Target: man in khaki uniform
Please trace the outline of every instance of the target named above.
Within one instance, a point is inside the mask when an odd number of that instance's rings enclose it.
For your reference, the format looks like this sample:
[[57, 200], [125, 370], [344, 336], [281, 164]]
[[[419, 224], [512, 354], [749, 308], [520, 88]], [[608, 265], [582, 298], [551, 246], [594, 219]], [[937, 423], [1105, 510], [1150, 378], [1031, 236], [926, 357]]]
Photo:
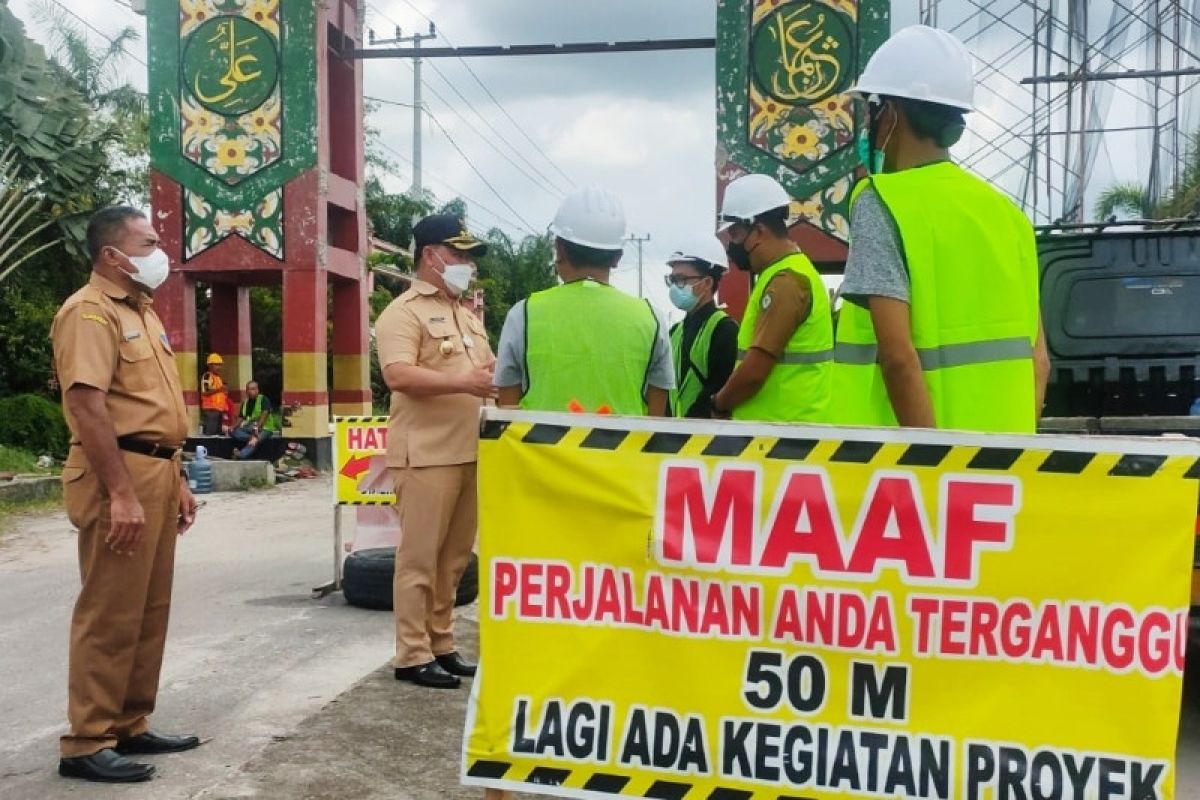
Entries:
[[155, 706], [170, 605], [176, 537], [193, 523], [197, 506], [181, 473], [179, 453], [187, 432], [187, 419], [178, 372], [165, 330], [152, 308], [152, 293], [168, 276], [168, 263], [149, 220], [136, 209], [115, 206], [96, 213], [88, 224], [87, 243], [93, 271], [89, 283], [68, 299], [55, 317], [51, 333], [56, 368], [72, 443], [63, 472], [64, 500], [69, 518], [79, 531], [78, 546], [82, 587], [73, 614], [70, 639], [68, 703], [69, 733], [61, 739], [60, 775], [102, 782], [136, 782], [151, 778], [155, 767], [133, 762], [124, 756], [183, 751], [200, 744], [196, 736], [166, 736], [149, 731], [148, 718]]
[[396, 632], [395, 678], [428, 687], [455, 688], [476, 669], [456, 651], [453, 636], [453, 606], [458, 581], [468, 562], [477, 529], [476, 465], [480, 408], [492, 394], [494, 359], [483, 323], [459, 301], [476, 274], [472, 258], [486, 253], [486, 245], [474, 238], [456, 216], [441, 213], [421, 220], [413, 229], [416, 277], [411, 288], [393, 301], [377, 319], [375, 328], [378, 354], [384, 378], [392, 393], [387, 462], [393, 477], [401, 525], [394, 580]]

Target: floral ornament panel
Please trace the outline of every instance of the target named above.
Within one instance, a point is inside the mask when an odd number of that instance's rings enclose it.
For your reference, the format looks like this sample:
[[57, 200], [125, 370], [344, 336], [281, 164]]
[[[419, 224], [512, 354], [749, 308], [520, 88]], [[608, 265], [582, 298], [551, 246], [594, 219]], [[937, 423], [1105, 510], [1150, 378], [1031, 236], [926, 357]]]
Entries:
[[280, 81], [280, 47], [279, 0], [181, 0], [181, 35], [183, 42], [180, 96], [181, 118], [180, 138], [183, 156], [229, 186], [235, 185], [280, 160], [282, 152], [282, 93]]
[[239, 236], [278, 259], [283, 259], [283, 214], [282, 189], [270, 193], [252, 208], [231, 210], [217, 208], [200, 196], [189, 191], [185, 191], [185, 260], [191, 259], [232, 235]]
[[857, 154], [861, 102], [851, 92], [863, 64], [889, 33], [889, 4], [880, 0], [718, 0], [718, 136], [721, 154], [740, 171], [766, 173], [778, 179], [798, 201], [792, 206], [797, 218], [840, 240], [846, 240], [850, 185], [861, 170]]

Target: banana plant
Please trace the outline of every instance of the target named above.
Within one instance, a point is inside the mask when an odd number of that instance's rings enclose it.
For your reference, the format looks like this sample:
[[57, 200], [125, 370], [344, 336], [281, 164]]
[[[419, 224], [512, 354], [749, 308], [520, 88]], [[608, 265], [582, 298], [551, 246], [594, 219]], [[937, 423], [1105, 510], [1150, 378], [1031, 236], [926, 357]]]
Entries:
[[[39, 193], [31, 191], [28, 183], [19, 177], [15, 145], [10, 145], [0, 157], [0, 283], [24, 263], [46, 250], [58, 244], [60, 240], [56, 238], [39, 244], [31, 249], [26, 249], [27, 243], [55, 224], [55, 219], [44, 212], [43, 200]], [[34, 217], [40, 212], [44, 214], [40, 217]]]

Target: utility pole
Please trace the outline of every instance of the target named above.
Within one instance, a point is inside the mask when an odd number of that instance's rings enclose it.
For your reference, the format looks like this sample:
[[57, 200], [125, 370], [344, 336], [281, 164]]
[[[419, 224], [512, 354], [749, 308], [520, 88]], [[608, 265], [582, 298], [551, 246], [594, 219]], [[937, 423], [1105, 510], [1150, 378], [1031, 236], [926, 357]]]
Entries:
[[379, 45], [401, 44], [411, 42], [417, 54], [413, 58], [414, 86], [413, 117], [413, 181], [410, 193], [412, 199], [419, 200], [423, 193], [422, 158], [423, 109], [422, 94], [422, 59], [419, 54], [422, 41], [436, 39], [437, 35], [435, 23], [430, 22], [427, 34], [415, 33], [404, 37], [398, 25], [395, 30], [395, 37], [390, 40], [377, 40], [373, 30], [369, 31], [369, 42], [372, 46]]
[[627, 241], [637, 244], [638, 256], [638, 298], [644, 298], [643, 273], [643, 247], [644, 243], [650, 241], [651, 235], [647, 234], [644, 236], [631, 235], [627, 237]]

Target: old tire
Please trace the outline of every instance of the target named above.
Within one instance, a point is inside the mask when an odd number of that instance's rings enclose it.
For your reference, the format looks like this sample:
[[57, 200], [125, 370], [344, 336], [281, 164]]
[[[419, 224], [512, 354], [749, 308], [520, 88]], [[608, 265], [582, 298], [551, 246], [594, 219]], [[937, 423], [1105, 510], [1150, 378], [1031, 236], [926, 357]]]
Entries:
[[[393, 609], [393, 579], [395, 564], [395, 548], [373, 548], [353, 552], [344, 560], [342, 584], [344, 596], [349, 604], [362, 608], [388, 610]], [[478, 558], [473, 552], [458, 585], [455, 605], [460, 606], [474, 602], [478, 595]]]

